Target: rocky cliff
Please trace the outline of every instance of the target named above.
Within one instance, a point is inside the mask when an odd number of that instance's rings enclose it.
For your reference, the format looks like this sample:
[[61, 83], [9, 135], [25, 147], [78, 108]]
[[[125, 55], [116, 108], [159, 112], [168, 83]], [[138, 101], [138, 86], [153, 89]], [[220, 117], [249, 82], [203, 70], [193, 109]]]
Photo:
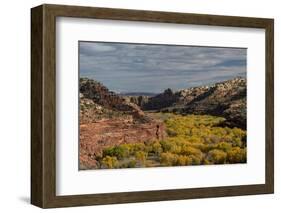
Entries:
[[181, 90], [174, 92], [170, 89], [165, 90], [164, 92], [156, 96], [148, 98], [148, 100], [140, 107], [144, 110], [155, 110], [165, 112], [175, 112], [183, 114], [207, 114], [219, 116], [224, 116], [226, 119], [225, 125], [232, 127], [236, 126], [245, 129], [246, 127], [246, 79], [244, 78], [238, 77], [233, 79], [208, 86], [195, 87]]
[[100, 83], [94, 80], [85, 78], [81, 78], [80, 81], [80, 113], [82, 116], [87, 115], [86, 117], [99, 115], [102, 116], [118, 116], [129, 115], [133, 116], [134, 122], [144, 122], [149, 121], [150, 117], [146, 116], [137, 104], [131, 102], [125, 98], [122, 97], [113, 92], [108, 90], [109, 89]]
[[164, 138], [166, 134], [163, 122], [154, 119], [148, 116], [141, 110], [139, 106], [129, 100], [110, 91], [102, 84], [96, 81], [84, 78], [80, 80], [80, 147], [79, 151], [80, 155], [80, 169], [89, 169], [96, 168], [97, 164], [97, 159], [101, 154], [103, 149], [109, 146], [119, 145], [125, 143], [137, 143], [156, 140], [160, 140]]

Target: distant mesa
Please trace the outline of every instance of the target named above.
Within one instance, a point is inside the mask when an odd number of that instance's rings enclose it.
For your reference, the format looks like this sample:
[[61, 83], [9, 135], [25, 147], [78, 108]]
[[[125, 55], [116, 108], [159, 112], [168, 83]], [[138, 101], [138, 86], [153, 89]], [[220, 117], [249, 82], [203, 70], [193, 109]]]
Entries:
[[143, 92], [130, 92], [126, 93], [121, 93], [118, 95], [125, 96], [145, 96], [152, 97], [157, 95], [157, 93], [153, 93]]

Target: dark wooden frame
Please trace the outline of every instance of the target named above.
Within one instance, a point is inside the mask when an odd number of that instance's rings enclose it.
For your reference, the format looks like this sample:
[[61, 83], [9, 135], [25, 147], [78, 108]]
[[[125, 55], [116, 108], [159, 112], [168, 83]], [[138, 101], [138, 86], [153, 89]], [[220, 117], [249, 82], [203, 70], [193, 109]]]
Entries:
[[[274, 193], [274, 73], [274, 19], [239, 17], [162, 12], [119, 9], [84, 7], [56, 5], [42, 5], [31, 9], [31, 119], [31, 203], [37, 206], [45, 208], [90, 205], [123, 203], [156, 201], [227, 196], [248, 195]], [[56, 59], [55, 55], [56, 49], [56, 17], [70, 17], [103, 19], [168, 23], [222, 26], [257, 28], [265, 29], [266, 35], [266, 118], [266, 151], [266, 171], [265, 184], [236, 186], [199, 188], [191, 189], [176, 189], [166, 190], [99, 194], [81, 195], [56, 196], [56, 92]]]

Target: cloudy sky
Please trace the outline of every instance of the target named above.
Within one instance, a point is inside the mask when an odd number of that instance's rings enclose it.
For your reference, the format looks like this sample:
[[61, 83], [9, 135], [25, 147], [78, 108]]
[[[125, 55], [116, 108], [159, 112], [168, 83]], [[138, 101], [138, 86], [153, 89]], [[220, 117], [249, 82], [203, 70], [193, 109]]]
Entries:
[[206, 47], [192, 46], [137, 44], [122, 43], [94, 42], [79, 42], [79, 62], [80, 77], [86, 77], [100, 81], [112, 91], [123, 93], [132, 92], [142, 92], [159, 93], [168, 88], [175, 90], [196, 86], [212, 84], [213, 83], [230, 79], [239, 76], [246, 77], [246, 66], [247, 50], [242, 48], [226, 48]]

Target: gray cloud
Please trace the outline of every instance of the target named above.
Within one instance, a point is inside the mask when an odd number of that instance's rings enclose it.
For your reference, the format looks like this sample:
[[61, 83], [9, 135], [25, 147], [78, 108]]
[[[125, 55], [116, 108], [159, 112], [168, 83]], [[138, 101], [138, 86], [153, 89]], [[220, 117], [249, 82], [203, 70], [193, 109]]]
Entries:
[[136, 44], [120, 43], [90, 42], [79, 42], [79, 53], [80, 61], [79, 68], [81, 77], [87, 77], [100, 81], [111, 90], [119, 92], [151, 92], [158, 93], [169, 87], [175, 90], [190, 87], [214, 83], [218, 81], [226, 80], [238, 76], [246, 77], [246, 66], [247, 50], [243, 48], [227, 48], [167, 45]]

